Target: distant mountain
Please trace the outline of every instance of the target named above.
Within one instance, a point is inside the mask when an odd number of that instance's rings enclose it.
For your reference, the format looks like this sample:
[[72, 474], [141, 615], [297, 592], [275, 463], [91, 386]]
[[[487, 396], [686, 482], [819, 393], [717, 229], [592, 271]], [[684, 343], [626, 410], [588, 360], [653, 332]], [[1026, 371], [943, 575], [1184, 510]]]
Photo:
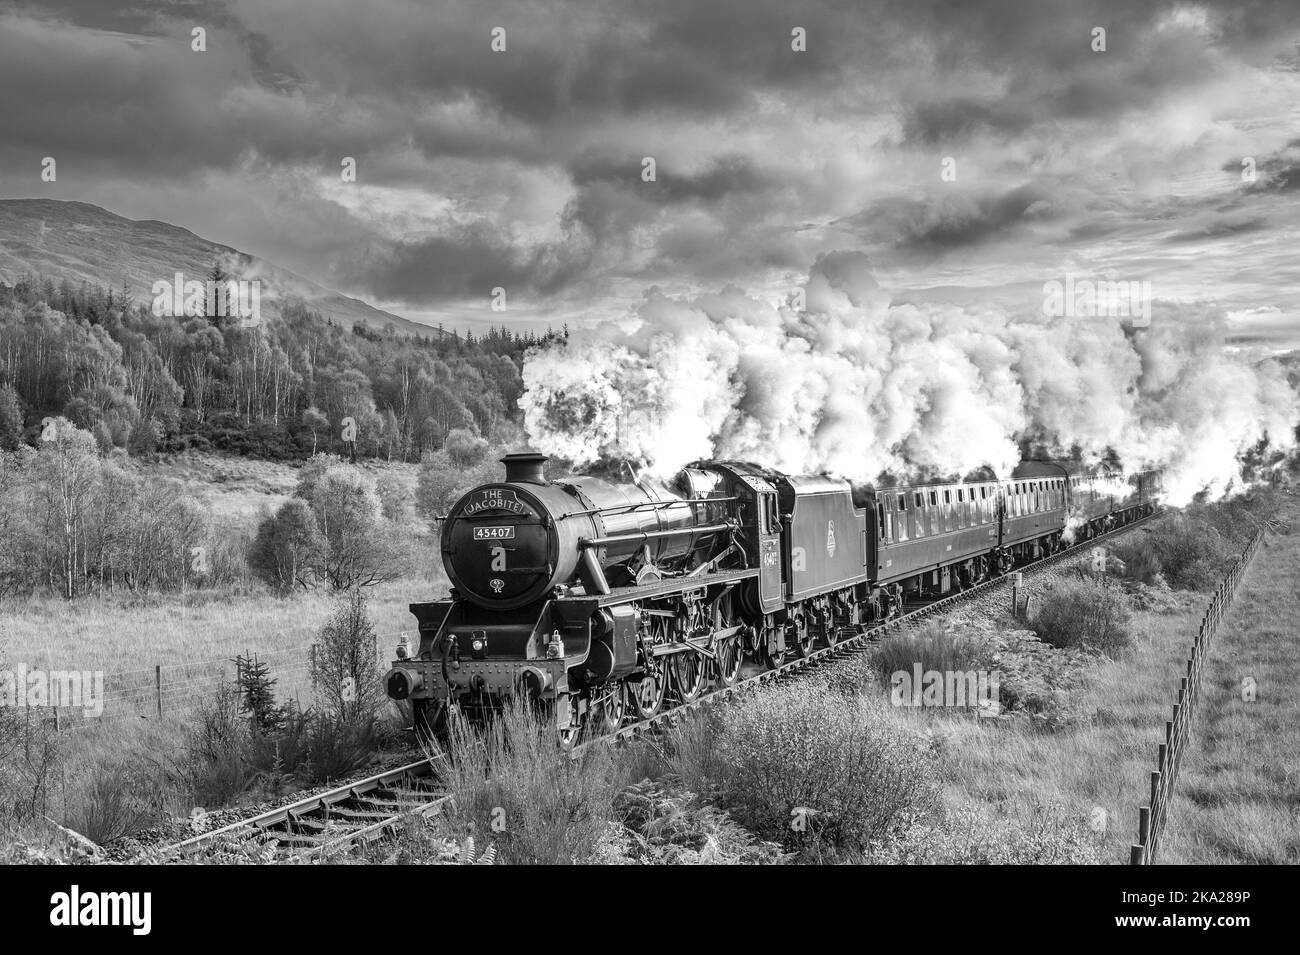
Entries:
[[278, 302], [292, 296], [348, 329], [358, 321], [378, 331], [391, 323], [399, 334], [439, 335], [437, 329], [398, 316], [326, 288], [267, 261], [197, 236], [188, 230], [165, 222], [131, 220], [89, 203], [46, 199], [0, 199], [0, 280], [12, 284], [24, 273], [120, 289], [124, 286], [135, 301], [146, 304], [153, 302], [152, 287], [159, 280], [173, 281], [177, 271], [187, 280], [206, 281], [215, 261], [233, 277], [261, 280], [261, 307], [264, 315], [278, 315]]

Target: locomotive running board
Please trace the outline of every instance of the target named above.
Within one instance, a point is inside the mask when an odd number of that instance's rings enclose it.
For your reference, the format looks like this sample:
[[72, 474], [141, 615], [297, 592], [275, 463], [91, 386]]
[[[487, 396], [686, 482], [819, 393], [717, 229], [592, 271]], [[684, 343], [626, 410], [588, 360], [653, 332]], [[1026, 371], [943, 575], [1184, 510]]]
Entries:
[[710, 586], [721, 584], [733, 585], [741, 581], [757, 578], [760, 572], [756, 567], [751, 569], [722, 571], [702, 577], [683, 577], [669, 578], [648, 584], [613, 588], [609, 594], [593, 595], [602, 607], [626, 602], [630, 600], [648, 598], [684, 591], [702, 590]]

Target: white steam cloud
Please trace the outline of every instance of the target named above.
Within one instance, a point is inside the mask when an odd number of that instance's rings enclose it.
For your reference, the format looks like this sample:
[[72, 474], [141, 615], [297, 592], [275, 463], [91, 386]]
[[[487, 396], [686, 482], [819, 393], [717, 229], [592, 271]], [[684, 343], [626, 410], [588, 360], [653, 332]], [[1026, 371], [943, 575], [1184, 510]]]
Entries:
[[616, 322], [531, 355], [523, 368], [525, 425], [536, 448], [582, 465], [617, 454], [639, 460], [660, 476], [698, 458], [747, 458], [793, 473], [825, 472], [866, 482], [885, 475], [961, 475], [983, 465], [1005, 475], [1020, 458], [1019, 442], [1027, 439], [1046, 453], [1065, 456], [1075, 448], [1088, 460], [1115, 451], [1125, 467], [1167, 466], [1169, 499], [1180, 504], [1202, 489], [1219, 496], [1243, 485], [1243, 456], [1266, 440], [1273, 453], [1292, 450], [1300, 402], [1277, 362], [1254, 363], [1224, 350], [1222, 318], [1157, 306], [1149, 328], [1126, 329], [1119, 319], [1023, 317], [940, 305], [893, 305], [876, 284], [861, 253], [831, 253], [813, 265], [802, 309], [771, 306], [732, 288], [687, 302], [650, 292], [631, 331]]

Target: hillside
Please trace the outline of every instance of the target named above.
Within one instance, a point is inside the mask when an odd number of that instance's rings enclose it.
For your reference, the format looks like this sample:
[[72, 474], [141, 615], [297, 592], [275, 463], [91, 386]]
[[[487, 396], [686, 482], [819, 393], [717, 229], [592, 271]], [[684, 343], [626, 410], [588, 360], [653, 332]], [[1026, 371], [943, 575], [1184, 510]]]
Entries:
[[326, 288], [272, 263], [200, 237], [181, 227], [153, 220], [133, 221], [89, 203], [46, 199], [0, 199], [0, 281], [13, 284], [24, 272], [119, 290], [124, 286], [136, 303], [151, 303], [153, 283], [182, 271], [187, 279], [203, 280], [217, 260], [232, 276], [261, 280], [263, 314], [278, 315], [279, 301], [291, 296], [302, 300], [307, 307], [348, 328], [359, 322], [378, 331], [391, 323], [399, 334], [438, 335], [437, 330], [376, 308]]

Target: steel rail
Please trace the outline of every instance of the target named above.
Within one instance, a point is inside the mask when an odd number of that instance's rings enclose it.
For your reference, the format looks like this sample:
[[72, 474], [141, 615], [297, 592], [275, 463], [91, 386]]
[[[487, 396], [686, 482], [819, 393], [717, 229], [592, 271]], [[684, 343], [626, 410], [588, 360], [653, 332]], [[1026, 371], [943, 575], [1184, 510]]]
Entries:
[[[432, 773], [436, 757], [423, 759], [324, 791], [285, 805], [191, 837], [161, 849], [166, 854], [186, 855], [209, 847], [226, 839], [246, 836], [251, 839], [280, 836], [284, 841], [315, 842], [330, 846], [369, 837], [412, 815], [427, 815], [440, 809], [447, 797], [437, 796], [427, 801], [411, 805], [367, 824], [338, 832], [331, 838], [322, 839], [300, 831], [304, 827], [319, 826], [326, 834], [336, 821], [330, 810], [336, 809], [347, 818], [346, 804], [366, 801], [369, 795], [393, 788], [393, 784], [425, 777]], [[320, 817], [326, 821], [316, 822], [314, 817]]]

